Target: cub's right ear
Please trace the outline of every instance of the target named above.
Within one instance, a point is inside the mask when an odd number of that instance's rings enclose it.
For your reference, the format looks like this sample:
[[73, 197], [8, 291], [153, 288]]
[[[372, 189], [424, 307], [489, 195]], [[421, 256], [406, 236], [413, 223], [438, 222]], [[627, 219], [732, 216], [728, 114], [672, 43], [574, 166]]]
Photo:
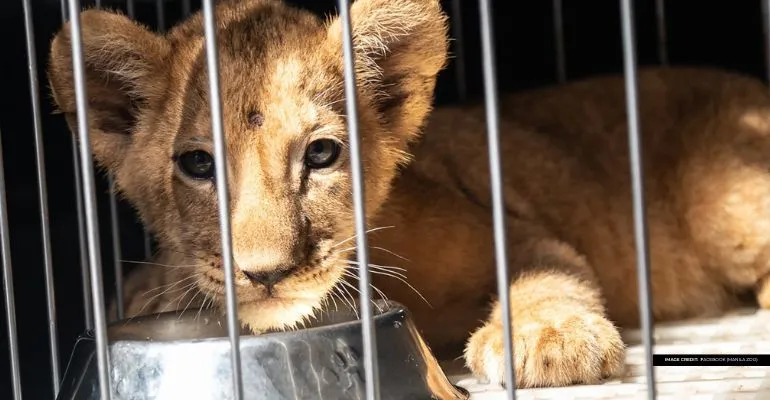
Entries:
[[[98, 163], [111, 170], [121, 163], [135, 127], [139, 108], [149, 100], [161, 95], [165, 89], [162, 84], [167, 80], [162, 79], [163, 68], [170, 53], [170, 44], [165, 38], [152, 32], [122, 15], [111, 12], [96, 10], [87, 10], [80, 14], [82, 33], [82, 46], [88, 106], [88, 119], [94, 156]], [[76, 96], [73, 72], [70, 23], [66, 23], [51, 43], [48, 76], [54, 100], [58, 108], [65, 116], [71, 131], [77, 135]]]

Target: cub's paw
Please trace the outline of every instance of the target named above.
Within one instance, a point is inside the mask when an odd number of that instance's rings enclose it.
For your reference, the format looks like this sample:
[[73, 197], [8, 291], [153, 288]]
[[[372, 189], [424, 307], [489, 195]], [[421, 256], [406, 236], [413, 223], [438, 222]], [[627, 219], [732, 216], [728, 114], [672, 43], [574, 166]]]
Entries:
[[[616, 327], [602, 315], [588, 312], [573, 312], [567, 315], [557, 313], [549, 318], [538, 318], [523, 316], [513, 320], [513, 341], [516, 388], [563, 386], [575, 383], [591, 384], [620, 373], [624, 365], [624, 345]], [[467, 365], [475, 375], [485, 378], [492, 382], [505, 384], [505, 358], [502, 325], [497, 321], [488, 323], [471, 335], [465, 350], [465, 359]]]

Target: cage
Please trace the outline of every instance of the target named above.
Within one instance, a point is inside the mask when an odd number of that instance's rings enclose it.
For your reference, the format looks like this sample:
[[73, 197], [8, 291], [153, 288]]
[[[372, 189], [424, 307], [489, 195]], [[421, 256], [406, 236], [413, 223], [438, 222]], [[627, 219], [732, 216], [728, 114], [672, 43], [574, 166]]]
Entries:
[[[211, 5], [213, 1], [169, 0], [107, 0], [94, 2], [61, 0], [25, 0], [0, 4], [7, 61], [0, 64], [4, 94], [0, 115], [3, 179], [0, 183], [5, 305], [7, 314], [2, 331], [8, 346], [2, 349], [2, 398], [53, 398], [60, 390], [69, 359], [76, 360], [76, 339], [86, 329], [95, 328], [97, 343], [91, 351], [106, 355], [106, 316], [99, 312], [106, 304], [92, 301], [92, 288], [102, 286], [105, 296], [121, 295], [122, 276], [153, 253], [154, 241], [144, 232], [133, 210], [109, 190], [113, 184], [110, 176], [93, 175], [87, 150], [71, 137], [62, 117], [54, 114], [46, 74], [50, 39], [72, 12], [86, 6], [118, 9], [162, 32], [194, 12]], [[488, 109], [488, 131], [473, 133], [490, 135], [491, 182], [500, 182], [499, 150], [494, 144], [497, 133], [497, 92], [515, 92], [607, 73], [625, 74], [630, 137], [644, 130], [645, 122], [635, 116], [637, 68], [648, 65], [705, 65], [738, 71], [768, 80], [768, 8], [766, 2], [735, 2], [731, 4], [656, 0], [579, 2], [559, 0], [547, 2], [440, 1], [450, 19], [451, 61], [438, 78], [435, 99], [437, 106], [482, 100]], [[652, 367], [653, 341], [656, 353], [763, 353], [770, 347], [768, 332], [769, 315], [751, 308], [721, 317], [651, 326], [646, 271], [650, 262], [643, 257], [638, 260], [643, 321], [643, 330], [623, 332], [629, 346], [625, 362], [631, 369], [625, 376], [597, 385], [571, 385], [567, 387], [517, 390], [479, 381], [450, 360], [442, 364], [451, 381], [469, 392], [472, 398], [702, 398], [770, 398], [766, 367]], [[361, 392], [375, 399], [377, 357], [370, 358], [371, 330], [365, 329], [361, 340], [367, 372]], [[641, 187], [627, 196], [635, 208], [637, 246], [647, 247]], [[321, 14], [345, 10], [350, 1], [293, 1], [288, 2]], [[494, 231], [497, 239], [506, 235], [501, 206], [495, 208]], [[496, 273], [504, 278], [505, 253], [498, 249]], [[372, 309], [363, 301], [362, 326], [370, 327]], [[108, 371], [101, 365], [96, 374], [105, 380]], [[636, 180], [641, 169], [637, 160], [632, 169]], [[638, 159], [638, 146], [631, 147], [632, 159]], [[233, 386], [226, 373], [220, 384]], [[364, 295], [370, 295], [368, 285], [361, 286]], [[363, 221], [357, 219], [357, 228], [365, 229]], [[232, 319], [219, 322], [235, 327]]]

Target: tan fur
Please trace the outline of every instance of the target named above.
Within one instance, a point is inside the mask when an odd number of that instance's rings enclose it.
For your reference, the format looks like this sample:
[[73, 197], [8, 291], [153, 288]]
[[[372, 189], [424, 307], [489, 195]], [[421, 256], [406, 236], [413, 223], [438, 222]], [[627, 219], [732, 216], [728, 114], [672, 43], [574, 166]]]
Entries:
[[[432, 349], [444, 355], [465, 344], [465, 362], [476, 374], [503, 381], [501, 306], [495, 301], [494, 255], [484, 111], [481, 105], [430, 110], [435, 80], [447, 57], [446, 21], [436, 0], [358, 0], [353, 6], [368, 227], [383, 228], [368, 234], [372, 264], [405, 268], [408, 280], [430, 305], [400, 280], [375, 273], [375, 286], [410, 308]], [[639, 319], [623, 77], [614, 75], [501, 98], [500, 121], [517, 384], [522, 387], [594, 382], [621, 371], [623, 347], [616, 325], [635, 327]], [[322, 172], [303, 173], [301, 157], [311, 138], [327, 137], [346, 142], [340, 27], [335, 17], [326, 23], [276, 1], [220, 2], [217, 12], [222, 87], [240, 319], [255, 332], [292, 328], [341, 295], [354, 246], [351, 191], [348, 157]], [[723, 72], [685, 68], [642, 70], [639, 77], [654, 314], [657, 321], [714, 314], [737, 304], [741, 292], [755, 290], [762, 306], [769, 306], [766, 276], [770, 273], [770, 163], [770, 96], [761, 81]], [[81, 13], [90, 104], [89, 115], [95, 159], [115, 176], [120, 192], [136, 207], [144, 223], [161, 241], [161, 264], [179, 268], [148, 268], [128, 279], [134, 293], [156, 281], [170, 286], [186, 277], [198, 283], [193, 308], [207, 304], [202, 299], [224, 304], [216, 196], [212, 182], [193, 181], [181, 175], [171, 157], [177, 152], [196, 149], [212, 151], [201, 15], [196, 15], [164, 36], [154, 34], [121, 16], [100, 10]], [[76, 132], [68, 25], [56, 36], [51, 47], [50, 80], [55, 100]], [[289, 263], [298, 269], [267, 296], [265, 288], [248, 282], [242, 271], [267, 271]], [[150, 300], [152, 312], [175, 303], [183, 291], [169, 292]], [[137, 313], [150, 295], [128, 298], [129, 315]], [[247, 124], [247, 115], [254, 110], [265, 118], [260, 127]]]

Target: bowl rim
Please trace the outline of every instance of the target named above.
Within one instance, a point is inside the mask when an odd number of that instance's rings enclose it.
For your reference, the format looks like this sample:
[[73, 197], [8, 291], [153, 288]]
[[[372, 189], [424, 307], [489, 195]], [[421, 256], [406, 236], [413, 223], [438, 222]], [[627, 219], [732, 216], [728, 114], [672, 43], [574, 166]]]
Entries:
[[[151, 343], [159, 345], [166, 344], [193, 343], [226, 341], [230, 340], [227, 328], [223, 328], [224, 334], [197, 338], [163, 338], [159, 339], [153, 338], [151, 334], [147, 333], [147, 339], [138, 339], [135, 334], [130, 338], [121, 338], [120, 330], [124, 329], [129, 324], [135, 324], [149, 322], [156, 325], [162, 316], [179, 316], [178, 311], [169, 311], [160, 313], [148, 314], [112, 322], [107, 326], [109, 346], [121, 343]], [[259, 334], [248, 333], [242, 325], [239, 340], [249, 342], [266, 340], [299, 335], [317, 335], [327, 332], [348, 328], [355, 325], [362, 326], [362, 320], [358, 314], [358, 317], [348, 321], [318, 325], [305, 328], [294, 328], [281, 331], [270, 331]], [[391, 318], [399, 313], [404, 313], [408, 315], [408, 309], [401, 303], [391, 300], [383, 300], [379, 299], [374, 301], [382, 305], [379, 309], [375, 306], [372, 318], [374, 324], [386, 319]], [[209, 315], [215, 316], [218, 322], [226, 322], [226, 316], [211, 310]], [[342, 312], [342, 310], [336, 311], [331, 312]]]

